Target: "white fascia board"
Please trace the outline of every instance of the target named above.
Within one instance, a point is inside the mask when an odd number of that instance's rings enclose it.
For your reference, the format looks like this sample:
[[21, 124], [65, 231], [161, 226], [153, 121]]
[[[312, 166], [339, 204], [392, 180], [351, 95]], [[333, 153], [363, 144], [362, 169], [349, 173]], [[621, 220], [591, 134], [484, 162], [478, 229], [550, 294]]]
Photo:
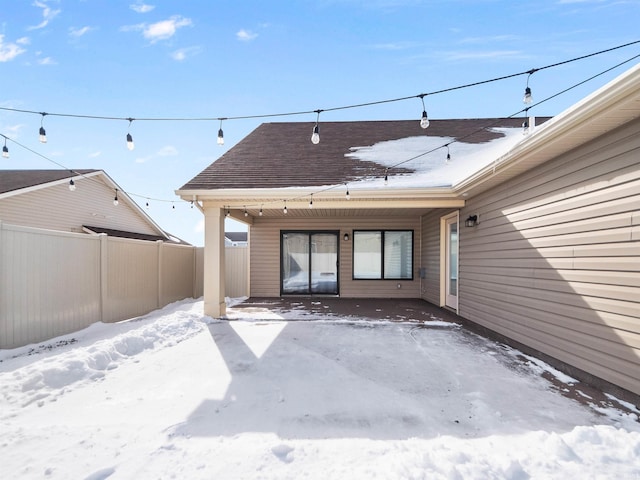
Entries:
[[[344, 185], [333, 188], [329, 186], [285, 188], [277, 189], [220, 189], [210, 190], [206, 189], [196, 190], [178, 190], [174, 192], [183, 199], [189, 201], [197, 199], [199, 201], [223, 201], [246, 200], [275, 200], [304, 198], [313, 195], [315, 199], [344, 199], [347, 189]], [[429, 198], [459, 198], [452, 187], [422, 188], [401, 188], [385, 187], [376, 189], [349, 189], [351, 198], [374, 200]]]

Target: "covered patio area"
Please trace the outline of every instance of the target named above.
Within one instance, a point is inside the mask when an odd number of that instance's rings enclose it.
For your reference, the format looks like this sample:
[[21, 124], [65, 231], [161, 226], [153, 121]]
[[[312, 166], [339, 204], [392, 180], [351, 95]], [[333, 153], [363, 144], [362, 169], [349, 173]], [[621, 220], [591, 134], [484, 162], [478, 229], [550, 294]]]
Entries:
[[440, 321], [460, 324], [466, 321], [446, 308], [441, 308], [420, 299], [392, 298], [349, 298], [314, 296], [289, 296], [276, 298], [251, 297], [238, 303], [235, 299], [231, 301], [227, 309], [226, 317], [230, 320], [239, 320], [249, 318], [261, 318], [265, 320], [281, 319], [290, 321], [299, 320], [330, 319], [361, 319], [397, 322], [409, 321], [414, 322]]

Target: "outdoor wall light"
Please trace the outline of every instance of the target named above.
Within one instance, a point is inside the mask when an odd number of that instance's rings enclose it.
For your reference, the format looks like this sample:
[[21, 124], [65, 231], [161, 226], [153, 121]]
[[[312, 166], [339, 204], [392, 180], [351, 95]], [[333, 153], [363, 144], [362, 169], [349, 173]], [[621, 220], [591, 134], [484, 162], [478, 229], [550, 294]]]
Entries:
[[349, 241], [349, 233], [345, 233], [343, 237], [344, 241]]
[[473, 227], [479, 224], [477, 215], [470, 215], [465, 221], [465, 226], [468, 227]]

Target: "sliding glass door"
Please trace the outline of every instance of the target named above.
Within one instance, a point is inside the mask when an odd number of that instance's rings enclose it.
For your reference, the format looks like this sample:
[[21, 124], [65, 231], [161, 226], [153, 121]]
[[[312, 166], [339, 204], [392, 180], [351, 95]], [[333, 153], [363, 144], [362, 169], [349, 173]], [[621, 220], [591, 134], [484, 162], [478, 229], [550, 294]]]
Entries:
[[281, 294], [315, 294], [338, 295], [338, 244], [339, 232], [281, 232]]

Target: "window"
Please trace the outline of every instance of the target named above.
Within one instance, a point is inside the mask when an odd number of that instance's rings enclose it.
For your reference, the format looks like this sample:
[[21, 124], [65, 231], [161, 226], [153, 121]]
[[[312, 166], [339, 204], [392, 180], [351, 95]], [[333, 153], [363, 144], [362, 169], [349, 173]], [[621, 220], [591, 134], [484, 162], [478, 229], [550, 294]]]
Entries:
[[375, 231], [353, 231], [353, 279], [413, 279], [413, 231], [392, 231], [379, 230]]

